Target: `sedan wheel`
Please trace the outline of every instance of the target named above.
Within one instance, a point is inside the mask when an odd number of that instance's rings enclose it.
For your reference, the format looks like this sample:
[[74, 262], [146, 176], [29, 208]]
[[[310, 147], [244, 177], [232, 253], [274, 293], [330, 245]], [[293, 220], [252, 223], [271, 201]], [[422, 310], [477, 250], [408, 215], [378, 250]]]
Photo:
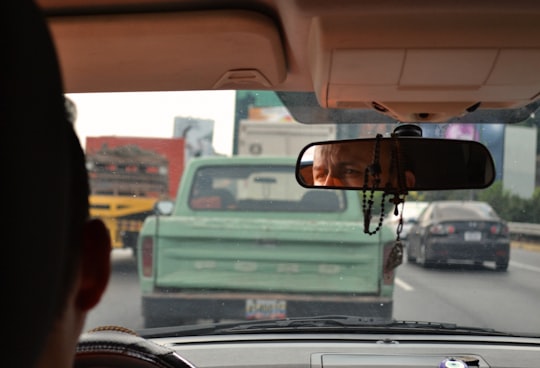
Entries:
[[407, 261], [410, 263], [416, 263], [416, 256], [413, 255], [411, 250], [412, 248], [410, 244], [410, 242], [406, 249], [407, 257]]
[[425, 268], [431, 267], [432, 263], [426, 259], [426, 246], [425, 244], [421, 244], [420, 247], [419, 256], [417, 260], [417, 263], [419, 263]]
[[509, 263], [508, 259], [505, 259], [501, 260], [497, 260], [496, 262], [495, 269], [498, 271], [503, 271], [501, 272], [507, 271], [508, 267], [508, 263]]

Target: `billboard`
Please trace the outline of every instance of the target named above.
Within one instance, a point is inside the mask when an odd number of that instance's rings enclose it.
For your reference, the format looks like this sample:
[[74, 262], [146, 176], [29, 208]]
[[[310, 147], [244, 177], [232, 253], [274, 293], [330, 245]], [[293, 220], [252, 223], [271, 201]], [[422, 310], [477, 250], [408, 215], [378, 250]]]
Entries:
[[184, 138], [185, 152], [184, 156], [185, 164], [193, 157], [211, 156], [215, 154], [212, 143], [213, 139], [214, 124], [214, 120], [188, 117], [177, 117], [174, 118], [173, 137], [179, 137]]
[[512, 193], [524, 198], [531, 198], [535, 188], [536, 174], [536, 154], [537, 136], [536, 127], [513, 126], [507, 126], [505, 136], [505, 151], [504, 162], [503, 187]]

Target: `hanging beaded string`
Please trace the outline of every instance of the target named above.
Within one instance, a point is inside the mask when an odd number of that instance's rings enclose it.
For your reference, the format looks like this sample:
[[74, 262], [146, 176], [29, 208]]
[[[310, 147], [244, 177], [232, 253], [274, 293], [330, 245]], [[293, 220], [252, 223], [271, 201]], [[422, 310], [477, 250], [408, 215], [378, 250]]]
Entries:
[[[399, 142], [396, 135], [392, 134], [393, 142], [391, 153], [392, 157], [391, 162], [392, 162], [390, 170], [392, 172], [395, 167], [398, 180], [398, 188], [390, 202], [394, 203], [394, 215], [399, 215], [399, 222], [396, 231], [396, 240], [385, 262], [384, 267], [385, 275], [390, 275], [390, 272], [397, 267], [403, 262], [403, 245], [400, 239], [400, 235], [403, 227], [403, 212], [406, 194], [408, 193], [408, 190], [404, 176], [405, 174], [401, 167], [399, 148]], [[402, 205], [400, 213], [398, 207], [401, 202]]]
[[[403, 225], [403, 209], [406, 195], [408, 192], [404, 178], [404, 172], [401, 170], [399, 156], [399, 143], [397, 139], [397, 135], [392, 134], [390, 162], [388, 180], [381, 198], [380, 213], [379, 221], [377, 226], [372, 232], [370, 229], [371, 215], [373, 207], [374, 201], [373, 201], [375, 189], [379, 187], [381, 179], [380, 148], [382, 135], [377, 133], [375, 144], [372, 163], [366, 167], [364, 174], [364, 183], [362, 189], [362, 207], [364, 215], [364, 232], [372, 236], [379, 231], [382, 226], [384, 218], [384, 211], [386, 196], [393, 192], [393, 198], [389, 201], [394, 204], [394, 213], [396, 216], [399, 212], [398, 206], [402, 202], [402, 209], [396, 233], [396, 240], [384, 264], [384, 271], [385, 277], [392, 277], [390, 272], [403, 263], [403, 246], [400, 240], [400, 235]], [[394, 172], [398, 175], [398, 186], [397, 190], [392, 188], [391, 182]], [[369, 186], [371, 176], [373, 178], [371, 188]], [[369, 195], [365, 193], [370, 190]]]
[[[392, 133], [391, 138], [392, 136], [391, 158], [390, 175], [388, 176], [392, 177], [395, 171], [397, 175], [398, 189], [390, 201], [394, 206], [394, 215], [400, 215], [399, 220], [398, 226], [396, 230], [396, 234], [397, 236], [396, 241], [400, 241], [400, 235], [402, 230], [403, 224], [403, 209], [406, 196], [408, 190], [404, 177], [404, 170], [402, 170], [401, 165], [399, 150], [399, 142], [397, 134]], [[401, 213], [398, 208], [399, 204], [403, 204]], [[391, 189], [390, 183], [388, 183], [387, 191], [390, 191]]]
[[[398, 188], [390, 202], [394, 203], [394, 213], [398, 215], [398, 205], [405, 202], [405, 196], [400, 197], [400, 193], [407, 194], [407, 189], [404, 183], [402, 171], [400, 169], [398, 143], [397, 135], [392, 134], [392, 138], [390, 163], [388, 181], [385, 186], [385, 189], [381, 197], [379, 221], [375, 229], [371, 232], [370, 227], [374, 202], [374, 195], [375, 189], [379, 187], [381, 180], [380, 176], [382, 171], [380, 163], [380, 149], [382, 134], [377, 134], [374, 148], [372, 164], [365, 169], [364, 176], [364, 184], [362, 190], [362, 207], [364, 215], [364, 233], [372, 235], [378, 232], [382, 226], [384, 219], [386, 198], [392, 191], [391, 179], [396, 171], [398, 178]], [[400, 241], [400, 235], [402, 227], [402, 218], [400, 218], [401, 226], [397, 226], [399, 230], [396, 241]], [[371, 188], [369, 185], [370, 180], [370, 176], [373, 177]]]
[[[380, 157], [380, 140], [383, 136], [377, 133], [373, 155], [373, 160], [371, 164], [367, 166], [364, 172], [364, 184], [362, 190], [362, 206], [364, 217], [364, 233], [371, 235], [373, 235], [379, 231], [382, 226], [384, 218], [384, 209], [386, 196], [387, 194], [385, 190], [381, 197], [381, 208], [378, 225], [373, 231], [370, 231], [370, 226], [374, 201], [374, 195], [375, 189], [379, 187], [381, 179], [380, 176], [381, 172]], [[370, 176], [373, 178], [371, 188], [369, 188]], [[370, 189], [369, 196], [365, 193]]]

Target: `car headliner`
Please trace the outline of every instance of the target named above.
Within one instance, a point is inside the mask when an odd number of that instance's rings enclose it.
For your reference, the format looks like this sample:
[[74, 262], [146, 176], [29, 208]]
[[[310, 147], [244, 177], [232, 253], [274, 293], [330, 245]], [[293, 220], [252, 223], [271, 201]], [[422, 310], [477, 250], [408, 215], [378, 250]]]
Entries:
[[245, 89], [313, 92], [322, 107], [357, 109], [383, 112], [386, 116], [401, 122], [442, 122], [475, 110], [523, 107], [540, 97], [540, 3], [536, 1], [426, 1], [372, 1], [254, 0], [250, 1], [194, 0], [38, 0], [48, 17], [61, 61], [66, 92], [98, 92]]

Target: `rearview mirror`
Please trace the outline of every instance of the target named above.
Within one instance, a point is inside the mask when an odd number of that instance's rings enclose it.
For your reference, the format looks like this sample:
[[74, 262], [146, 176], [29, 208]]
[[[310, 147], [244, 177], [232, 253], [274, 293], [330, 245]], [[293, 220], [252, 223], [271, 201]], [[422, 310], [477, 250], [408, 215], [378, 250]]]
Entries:
[[473, 141], [439, 139], [415, 137], [397, 137], [385, 138], [374, 138], [319, 142], [308, 145], [301, 152], [297, 160], [296, 177], [300, 185], [310, 188], [321, 187], [339, 189], [361, 189], [379, 191], [390, 193], [408, 193], [406, 191], [431, 190], [478, 189], [486, 188], [494, 182], [495, 172], [493, 160], [489, 150], [479, 142]]

